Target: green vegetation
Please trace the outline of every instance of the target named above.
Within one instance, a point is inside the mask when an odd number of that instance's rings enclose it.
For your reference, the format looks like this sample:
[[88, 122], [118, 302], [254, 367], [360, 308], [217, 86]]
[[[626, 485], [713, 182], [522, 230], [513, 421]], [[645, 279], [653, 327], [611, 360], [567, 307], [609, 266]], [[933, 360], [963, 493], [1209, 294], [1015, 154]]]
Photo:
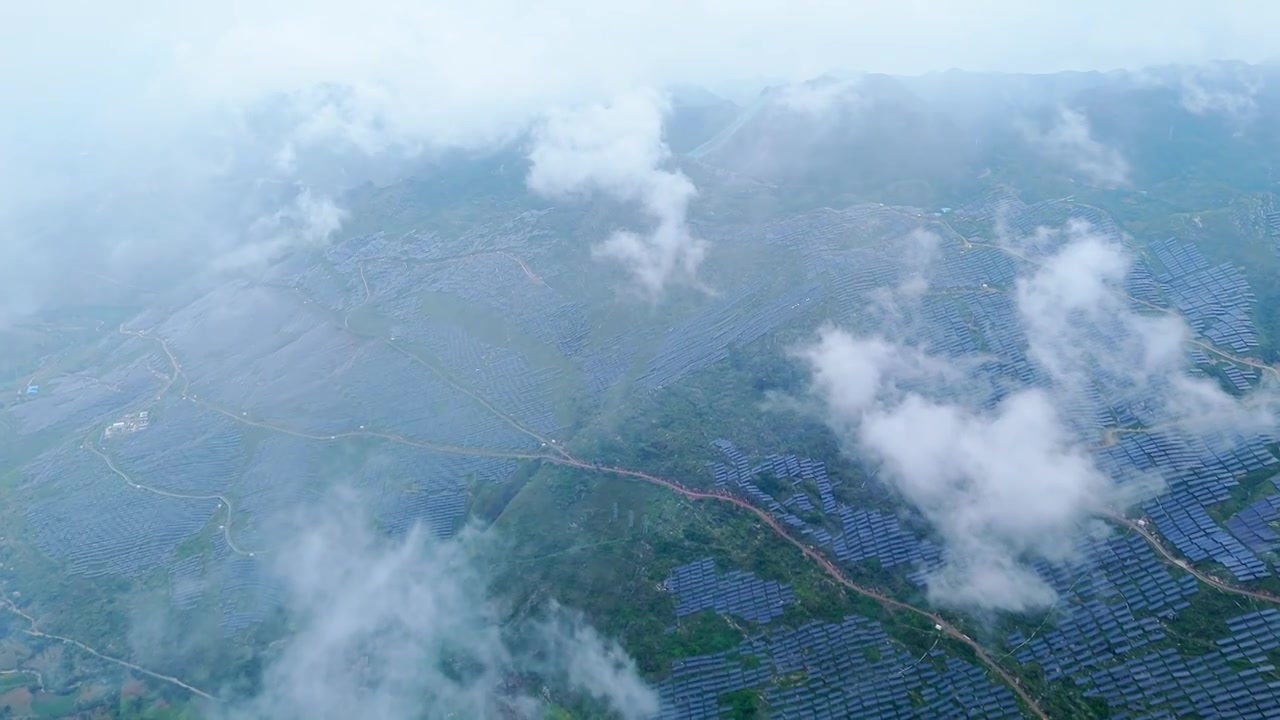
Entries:
[[548, 710], [547, 716], [547, 720], [573, 720], [574, 716], [570, 711], [562, 707], [554, 706]]
[[114, 718], [116, 720], [197, 720], [200, 716], [192, 705], [184, 703], [174, 706], [163, 700], [148, 701], [142, 698], [121, 696]]
[[20, 671], [10, 674], [0, 675], [0, 696], [14, 689], [33, 686], [35, 682], [35, 675], [27, 672]]
[[74, 697], [69, 695], [49, 695], [40, 693], [35, 696], [32, 706], [38, 718], [47, 718], [51, 720], [65, 717], [72, 714], [76, 708], [76, 702]]
[[[670, 645], [673, 658], [687, 657], [731, 650], [737, 647], [744, 637], [744, 632], [736, 625], [737, 621], [725, 617], [712, 610], [705, 610], [677, 620], [674, 630], [671, 634]], [[755, 664], [759, 665], [759, 659], [755, 658]]]
[[1226, 624], [1227, 618], [1262, 609], [1265, 605], [1261, 606], [1250, 598], [1205, 590], [1191, 595], [1189, 607], [1181, 611], [1165, 625], [1179, 651], [1194, 655], [1202, 654], [1213, 648], [1213, 641], [1230, 635], [1231, 631]]
[[1237, 478], [1237, 485], [1231, 489], [1229, 498], [1208, 508], [1208, 512], [1215, 521], [1222, 523], [1255, 501], [1274, 492], [1274, 486], [1268, 481], [1277, 475], [1276, 469], [1272, 467], [1267, 467], [1245, 474]]
[[720, 699], [722, 706], [727, 705], [729, 710], [720, 716], [732, 720], [762, 720], [769, 717], [767, 704], [761, 692], [756, 690], [740, 690], [723, 695]]

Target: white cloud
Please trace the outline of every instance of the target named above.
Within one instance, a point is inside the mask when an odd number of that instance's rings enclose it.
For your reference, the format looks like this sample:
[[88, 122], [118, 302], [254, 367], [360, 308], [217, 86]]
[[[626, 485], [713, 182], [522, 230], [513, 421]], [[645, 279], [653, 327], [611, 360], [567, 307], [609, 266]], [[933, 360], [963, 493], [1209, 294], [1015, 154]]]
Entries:
[[899, 382], [947, 373], [943, 362], [910, 347], [873, 339], [856, 338], [841, 330], [828, 328], [814, 345], [800, 352], [814, 373], [813, 390], [825, 402], [833, 429], [850, 439], [850, 449], [884, 463], [892, 487], [928, 519], [944, 541], [946, 566], [929, 580], [931, 595], [937, 602], [1020, 610], [1052, 602], [1053, 591], [1025, 567], [1027, 558], [1042, 557], [1061, 559], [1072, 553], [1071, 537], [1088, 516], [1112, 505], [1118, 498], [1117, 490], [1063, 428], [1051, 398], [1040, 389], [1018, 392], [990, 411], [927, 397], [914, 389], [905, 391]]
[[1050, 128], [1042, 131], [1024, 125], [1023, 131], [1029, 142], [1048, 157], [1061, 163], [1082, 176], [1087, 183], [1104, 187], [1121, 187], [1129, 184], [1129, 164], [1119, 151], [1093, 138], [1088, 118], [1079, 111], [1062, 107]]
[[692, 235], [686, 223], [687, 206], [697, 192], [693, 184], [683, 173], [662, 168], [671, 155], [662, 138], [662, 120], [667, 108], [665, 99], [648, 90], [620, 95], [607, 104], [554, 112], [536, 129], [530, 157], [532, 164], [527, 183], [532, 191], [554, 197], [599, 190], [625, 202], [640, 204], [656, 225], [647, 235], [620, 229], [593, 249], [593, 255], [625, 264], [647, 297], [655, 299], [672, 280], [697, 284], [697, 271], [706, 254], [706, 243]]
[[1194, 114], [1201, 115], [1220, 113], [1231, 117], [1248, 118], [1257, 110], [1255, 98], [1256, 89], [1248, 92], [1234, 92], [1207, 86], [1194, 77], [1188, 77], [1182, 82], [1180, 99], [1183, 107]]
[[1188, 375], [1186, 352], [1194, 334], [1183, 318], [1175, 313], [1135, 307], [1124, 291], [1124, 279], [1134, 263], [1133, 255], [1118, 241], [1098, 234], [1084, 222], [1074, 222], [1059, 230], [1041, 230], [1041, 237], [1055, 236], [1065, 244], [1032, 275], [1020, 278], [1015, 291], [1021, 322], [1028, 338], [1028, 356], [1044, 369], [1062, 394], [1078, 399], [1095, 386], [1099, 395], [1114, 402], [1140, 401], [1149, 406], [1163, 424], [1178, 425], [1192, 431], [1259, 431], [1274, 422], [1275, 395], [1268, 386], [1241, 400], [1228, 394], [1212, 379]]
[[1122, 284], [1131, 267], [1131, 259], [1120, 244], [1092, 234], [1087, 225], [1076, 223], [1063, 230], [1041, 229], [1040, 239], [1056, 235], [1055, 242], [1065, 236], [1065, 245], [1033, 274], [1019, 279], [1015, 293], [1022, 322], [1028, 336], [1029, 356], [1050, 374], [1056, 383], [1075, 393], [1083, 392], [1086, 385], [1098, 378], [1143, 380], [1158, 368], [1168, 370], [1181, 369], [1185, 341], [1189, 339], [1186, 325], [1173, 315], [1141, 315], [1130, 309]]
[[415, 529], [399, 541], [387, 539], [373, 530], [357, 498], [341, 492], [298, 515], [272, 566], [285, 591], [285, 606], [295, 626], [277, 655], [265, 663], [260, 694], [232, 705], [226, 714], [231, 720], [361, 718], [388, 720], [420, 716], [429, 709], [432, 716], [541, 718], [548, 709], [538, 686], [510, 681], [527, 673], [562, 679], [572, 688], [595, 696], [620, 717], [629, 720], [652, 717], [659, 709], [655, 693], [639, 678], [634, 665], [615, 643], [603, 639], [580, 618], [553, 607], [550, 617], [532, 629], [538, 641], [534, 653], [506, 635], [499, 606], [488, 598], [488, 581], [475, 557], [487, 539], [469, 532], [449, 541], [434, 541]]
[[947, 547], [947, 567], [930, 585], [934, 596], [959, 604], [1025, 609], [1051, 600], [1054, 593], [1028, 570], [1017, 572], [996, 596], [988, 585], [1007, 570], [1017, 570], [1024, 559], [1042, 557], [1057, 561], [1071, 556], [1074, 547], [1071, 538], [1084, 518], [1109, 507], [1116, 498], [1113, 484], [1095, 467], [1086, 450], [1074, 444], [1062, 426], [1051, 397], [1041, 390], [1016, 393], [988, 413], [910, 395], [899, 405], [867, 414], [860, 432], [863, 445], [885, 462], [901, 493], [933, 522]]
[[1181, 105], [1195, 115], [1220, 115], [1237, 124], [1250, 122], [1258, 111], [1256, 96], [1263, 89], [1264, 81], [1257, 69], [1233, 64], [1216, 64], [1182, 73], [1179, 85]]
[[838, 328], [824, 328], [815, 342], [796, 351], [811, 370], [811, 391], [822, 403], [830, 427], [845, 440], [849, 452], [882, 462], [887, 472], [879, 474], [931, 523], [944, 544], [944, 566], [928, 579], [930, 595], [938, 603], [1021, 611], [1053, 602], [1054, 592], [1028, 567], [1031, 559], [1068, 560], [1092, 516], [1126, 507], [1158, 490], [1159, 478], [1111, 478], [1094, 462], [1093, 449], [1102, 438], [1081, 430], [1073, 408], [1139, 399], [1148, 404], [1155, 424], [1210, 439], [1230, 431], [1260, 431], [1274, 426], [1277, 394], [1266, 387], [1242, 399], [1229, 395], [1211, 380], [1187, 375], [1185, 354], [1190, 333], [1182, 319], [1169, 313], [1138, 311], [1124, 293], [1123, 282], [1133, 260], [1122, 245], [1076, 222], [1061, 230], [1041, 230], [1035, 242], [1061, 246], [1016, 284], [1017, 321], [1027, 340], [1027, 357], [1045, 373], [1044, 385], [1015, 390], [993, 406], [981, 402], [991, 383], [958, 364], [928, 355], [910, 341], [856, 336]]
[[786, 84], [778, 92], [776, 101], [780, 106], [799, 113], [819, 117], [825, 116], [837, 109], [848, 111], [856, 111], [864, 105], [865, 101], [857, 92], [859, 79], [841, 79], [827, 77], [808, 82]]
[[214, 258], [212, 267], [216, 271], [259, 268], [292, 250], [321, 247], [340, 229], [347, 212], [338, 207], [331, 198], [317, 195], [305, 188], [295, 198], [291, 204], [252, 223], [248, 230], [249, 240]]

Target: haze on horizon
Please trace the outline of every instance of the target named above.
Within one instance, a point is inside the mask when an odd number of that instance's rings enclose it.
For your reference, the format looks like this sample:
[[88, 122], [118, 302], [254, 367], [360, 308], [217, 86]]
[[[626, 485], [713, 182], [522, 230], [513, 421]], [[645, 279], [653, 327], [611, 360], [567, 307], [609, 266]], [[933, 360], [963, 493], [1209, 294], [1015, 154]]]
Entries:
[[1280, 7], [1257, 0], [1209, 5], [1192, 1], [1058, 4], [988, 0], [942, 7], [918, 0], [876, 6], [812, 0], [786, 4], [780, 0], [670, 2], [607, 6], [576, 0], [530, 6], [505, 0], [421, 4], [402, 0], [264, 4], [231, 0], [178, 6], [145, 0], [124, 11], [85, 1], [9, 7], [0, 32], [0, 220], [24, 208], [55, 206], [127, 179], [214, 172], [228, 161], [247, 109], [281, 94], [305, 95], [326, 84], [351, 90], [342, 103], [320, 102], [295, 130], [292, 147], [271, 149], [292, 159], [310, 143], [341, 141], [363, 152], [488, 145], [526, 128], [530, 121], [555, 108], [605, 101], [621, 93], [684, 84], [724, 90], [807, 79], [831, 71], [910, 74], [954, 68], [976, 71], [1041, 72], [1122, 68], [1228, 59], [1259, 62], [1273, 52]]
[[[1257, 1], [1207, 6], [1187, 0], [1168, 2], [1033, 4], [996, 0], [943, 7], [917, 0], [873, 7], [821, 0], [725, 2], [720, 0], [606, 6], [581, 0], [530, 5], [502, 0], [421, 4], [404, 0], [265, 4], [232, 0], [181, 6], [146, 0], [123, 10], [85, 1], [9, 7], [0, 30], [0, 247], [10, 261], [1, 273], [0, 318], [39, 308], [57, 266], [72, 257], [89, 258], [108, 274], [145, 262], [186, 272], [257, 262], [289, 247], [326, 242], [339, 214], [328, 195], [396, 171], [397, 162], [447, 148], [485, 148], [520, 136], [549, 113], [689, 84], [733, 94], [771, 82], [798, 82], [830, 71], [915, 73], [952, 68], [1012, 72], [1101, 69], [1220, 59], [1263, 60], [1272, 49], [1270, 29], [1280, 24], [1280, 6]], [[662, 244], [682, 235], [679, 219], [662, 221], [667, 234], [624, 248], [621, 239], [600, 255], [631, 259], [650, 294], [667, 282], [653, 268], [687, 268], [692, 259]], [[638, 179], [618, 189], [661, 219], [679, 210], [642, 197], [656, 182], [651, 165], [634, 169]], [[538, 181], [555, 192], [608, 189], [587, 176]], [[314, 156], [339, 156], [342, 177], [320, 187]], [[665, 163], [661, 137], [615, 139]], [[301, 185], [307, 196], [283, 200], [262, 188]], [[266, 135], [254, 116], [271, 102], [277, 112]], [[648, 130], [653, 122], [626, 120], [612, 125]], [[656, 107], [633, 102], [628, 106], [649, 117]], [[271, 236], [249, 238], [266, 226]]]

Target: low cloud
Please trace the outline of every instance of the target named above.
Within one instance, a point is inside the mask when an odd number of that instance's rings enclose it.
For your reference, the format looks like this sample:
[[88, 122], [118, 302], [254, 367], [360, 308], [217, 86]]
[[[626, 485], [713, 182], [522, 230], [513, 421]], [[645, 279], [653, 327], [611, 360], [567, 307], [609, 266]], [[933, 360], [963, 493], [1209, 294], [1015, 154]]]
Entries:
[[1074, 535], [1084, 518], [1108, 508], [1118, 499], [1118, 489], [1093, 464], [1086, 450], [1076, 445], [1061, 423], [1050, 395], [1042, 390], [1020, 390], [989, 411], [927, 396], [926, 392], [904, 389], [922, 376], [943, 377], [945, 363], [910, 347], [875, 338], [857, 338], [842, 330], [828, 327], [814, 345], [799, 351], [814, 373], [813, 391], [824, 401], [832, 427], [848, 439], [851, 452], [869, 455], [884, 465], [894, 488], [929, 520], [944, 541], [946, 565], [928, 579], [931, 598], [940, 603], [1022, 610], [1052, 602], [1053, 590], [1027, 567], [1028, 558], [1069, 558]]
[[1154, 376], [1181, 371], [1190, 328], [1177, 316], [1167, 313], [1141, 314], [1133, 310], [1122, 285], [1133, 261], [1121, 244], [1093, 233], [1086, 224], [1075, 222], [1062, 229], [1041, 229], [1037, 238], [1065, 244], [1034, 273], [1019, 279], [1015, 292], [1018, 310], [1028, 341], [1028, 357], [1046, 371], [1055, 383], [1071, 394], [1083, 393], [1090, 383], [1121, 384], [1134, 393], [1146, 393]]
[[1179, 89], [1180, 101], [1184, 109], [1199, 116], [1217, 115], [1237, 124], [1244, 124], [1254, 119], [1258, 111], [1256, 97], [1264, 85], [1263, 75], [1257, 68], [1234, 64], [1216, 64], [1185, 72], [1180, 79]]
[[247, 234], [249, 239], [214, 260], [213, 267], [216, 271], [258, 269], [291, 251], [323, 247], [341, 227], [347, 213], [329, 197], [317, 195], [305, 188], [285, 207], [252, 223]]
[[646, 234], [620, 229], [592, 249], [594, 256], [624, 264], [644, 295], [655, 300], [672, 281], [698, 285], [697, 272], [706, 254], [706, 243], [692, 235], [686, 221], [687, 207], [696, 194], [696, 187], [681, 171], [664, 169], [671, 156], [662, 136], [662, 121], [668, 108], [666, 100], [654, 92], [642, 91], [617, 96], [609, 103], [553, 113], [537, 128], [529, 155], [532, 165], [527, 181], [530, 190], [552, 198], [601, 192], [623, 202], [639, 204], [656, 225]]
[[[1133, 259], [1122, 244], [1078, 222], [1061, 229], [1041, 231], [1034, 239], [1039, 246], [1056, 246], [1033, 271], [1018, 280], [1014, 294], [1019, 328], [1025, 337], [1027, 358], [1039, 371], [1038, 379], [989, 402], [992, 380], [955, 361], [930, 355], [909, 337], [890, 339], [893, 335], [858, 336], [834, 327], [823, 328], [816, 341], [795, 351], [811, 372], [811, 393], [819, 400], [830, 426], [844, 441], [848, 452], [883, 463], [882, 477], [932, 524], [944, 544], [944, 565], [927, 578], [931, 599], [942, 604], [1019, 611], [1047, 605], [1055, 599], [1053, 591], [1030, 567], [1032, 560], [1069, 560], [1083, 529], [1099, 514], [1123, 509], [1159, 490], [1160, 480], [1154, 477], [1112, 478], [1098, 466], [1093, 454], [1101, 439], [1089, 411], [1099, 403], [1144, 402], [1154, 423], [1200, 436], [1263, 430], [1275, 421], [1276, 394], [1266, 387], [1242, 399], [1229, 395], [1211, 380], [1188, 375], [1185, 354], [1191, 334], [1182, 318], [1163, 311], [1136, 308], [1123, 289]], [[1084, 407], [1083, 418], [1071, 414]]]
[[1095, 232], [1087, 223], [1075, 221], [1060, 229], [1042, 229], [1038, 237], [1062, 244], [1033, 274], [1019, 279], [1015, 292], [1021, 323], [1028, 340], [1028, 357], [1046, 372], [1062, 397], [1083, 398], [1090, 390], [1114, 403], [1143, 403], [1162, 425], [1176, 425], [1193, 432], [1260, 431], [1275, 422], [1276, 396], [1269, 384], [1244, 398], [1233, 397], [1212, 379], [1188, 375], [1186, 350], [1194, 335], [1183, 317], [1168, 311], [1138, 306], [1126, 294], [1123, 281], [1132, 269], [1135, 257], [1118, 240]]
[[1185, 110], [1197, 115], [1221, 114], [1229, 117], [1246, 119], [1252, 117], [1257, 110], [1255, 95], [1258, 88], [1251, 88], [1245, 91], [1239, 92], [1217, 88], [1203, 83], [1197, 78], [1189, 77], [1184, 79], [1181, 86], [1180, 101]]
[[657, 695], [639, 678], [634, 664], [614, 642], [603, 639], [579, 617], [557, 608], [518, 633], [536, 642], [515, 640], [498, 605], [489, 598], [489, 581], [477, 557], [490, 539], [469, 531], [450, 541], [435, 541], [416, 529], [397, 541], [376, 533], [355, 497], [340, 493], [297, 519], [290, 540], [271, 562], [274, 575], [284, 588], [286, 609], [294, 627], [278, 655], [266, 662], [259, 695], [232, 704], [226, 720], [360, 718], [387, 720], [422, 716], [472, 718], [542, 718], [549, 710], [546, 691], [531, 677], [559, 680], [571, 691], [592, 695], [617, 717], [638, 720], [658, 714]]
[[[66, 285], [67, 257], [99, 270], [108, 256], [120, 261], [109, 273], [125, 281], [145, 273], [132, 267], [171, 253], [157, 274], [185, 278], [220, 255], [253, 219], [277, 208], [238, 216], [232, 210], [254, 202], [244, 184], [265, 175], [337, 196], [345, 188], [404, 174], [414, 159], [454, 149], [493, 148], [520, 136], [549, 109], [602, 101], [627, 88], [685, 85], [756, 90], [765, 83], [796, 82], [838, 69], [911, 74], [948, 68], [1032, 72], [1117, 67], [1233, 56], [1255, 61], [1270, 54], [1279, 8], [1262, 0], [1217, 4], [1208, 23], [1202, 3], [1146, 0], [1121, 9], [1108, 5], [1105, 27], [1077, 6], [1030, 8], [1011, 0], [986, 0], [981, 9], [929, 6], [934, 21], [921, 25], [916, 3], [892, 3], [875, 9], [816, 0], [787, 0], [660, 2], [607, 11], [591, 2], [519, 3], [491, 0], [449, 4], [380, 0], [358, 5], [336, 0], [178, 4], [140, 0], [123, 9], [90, 2], [41, 3], [11, 10], [0, 25], [0, 65], [25, 68], [0, 85], [0, 223], [6, 257], [26, 256], [0, 266], [0, 315], [16, 317], [73, 297], [84, 288]], [[699, 252], [676, 217], [693, 192], [673, 177], [655, 234], [620, 234], [600, 251], [634, 266], [648, 288], [698, 265]], [[821, 108], [839, 97], [839, 82], [791, 98], [794, 107]], [[1213, 108], [1223, 100], [1192, 93], [1187, 102]]]
[[776, 102], [781, 106], [794, 112], [816, 117], [824, 117], [836, 110], [841, 110], [847, 113], [866, 108], [867, 101], [856, 91], [861, 80], [824, 77], [806, 82], [787, 84], [777, 91]]
[[942, 239], [935, 231], [919, 228], [911, 232], [905, 240], [902, 256], [905, 273], [896, 290], [900, 295], [917, 301], [928, 289], [928, 277], [934, 267], [937, 260]]
[[1099, 141], [1093, 137], [1088, 118], [1082, 112], [1064, 107], [1060, 109], [1049, 129], [1043, 130], [1024, 124], [1023, 133], [1029, 143], [1047, 157], [1056, 161], [1082, 176], [1084, 180], [1090, 184], [1102, 187], [1121, 187], [1129, 184], [1130, 168], [1128, 162], [1119, 151]]

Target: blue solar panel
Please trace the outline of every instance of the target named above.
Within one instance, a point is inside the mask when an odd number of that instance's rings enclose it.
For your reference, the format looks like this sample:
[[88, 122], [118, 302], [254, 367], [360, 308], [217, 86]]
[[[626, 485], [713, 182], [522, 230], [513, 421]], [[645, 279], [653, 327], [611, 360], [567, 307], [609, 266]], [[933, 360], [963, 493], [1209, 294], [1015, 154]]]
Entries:
[[[794, 629], [778, 630], [748, 639], [732, 652], [675, 661], [671, 675], [658, 684], [663, 719], [718, 718], [729, 709], [719, 704], [720, 695], [748, 688], [763, 688], [771, 717], [790, 718], [1017, 718], [1022, 717], [1010, 688], [993, 680], [981, 667], [947, 656], [936, 650], [919, 657], [890, 639], [877, 622], [852, 616], [839, 623], [810, 623]], [[755, 658], [759, 667], [744, 667], [745, 657]]]
[[732, 615], [758, 623], [767, 623], [784, 613], [785, 606], [795, 599], [789, 584], [761, 580], [744, 571], [717, 572], [712, 559], [706, 558], [695, 563], [675, 568], [663, 584], [667, 591], [678, 596], [676, 615], [682, 617], [713, 608], [717, 613]]

